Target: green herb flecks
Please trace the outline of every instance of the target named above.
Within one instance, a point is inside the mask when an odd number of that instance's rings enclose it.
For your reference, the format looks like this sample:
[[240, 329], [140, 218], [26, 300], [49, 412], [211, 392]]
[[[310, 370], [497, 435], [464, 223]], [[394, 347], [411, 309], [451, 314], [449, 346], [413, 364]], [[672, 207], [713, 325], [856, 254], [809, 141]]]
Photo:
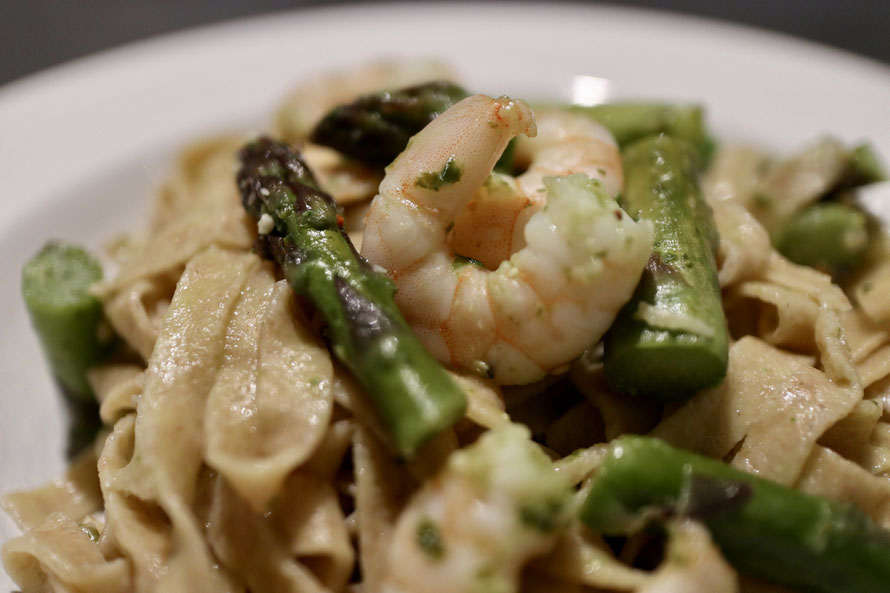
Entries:
[[556, 499], [545, 499], [521, 506], [519, 510], [519, 515], [521, 523], [526, 526], [542, 533], [552, 533], [563, 525], [563, 501]]
[[89, 525], [83, 524], [78, 525], [82, 531], [89, 537], [92, 542], [96, 543], [100, 540], [100, 535], [98, 531], [95, 527]]
[[422, 188], [437, 191], [443, 187], [458, 182], [461, 178], [462, 172], [460, 167], [454, 160], [452, 156], [445, 163], [441, 171], [437, 172], [424, 172], [415, 180], [415, 185]]
[[452, 270], [458, 270], [467, 265], [474, 265], [479, 267], [484, 268], [484, 264], [476, 259], [458, 255], [455, 256], [452, 262]]
[[419, 523], [417, 528], [416, 535], [417, 542], [421, 550], [433, 559], [438, 560], [444, 556], [446, 549], [439, 529], [434, 521], [428, 518], [423, 518]]

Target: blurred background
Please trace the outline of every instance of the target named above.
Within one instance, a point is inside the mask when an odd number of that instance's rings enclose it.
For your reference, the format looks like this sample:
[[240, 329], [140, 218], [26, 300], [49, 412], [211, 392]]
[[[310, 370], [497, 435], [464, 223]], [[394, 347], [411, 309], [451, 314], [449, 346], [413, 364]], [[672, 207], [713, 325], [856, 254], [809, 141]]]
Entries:
[[[121, 44], [194, 26], [240, 17], [290, 9], [349, 3], [330, 0], [0, 0], [0, 84], [62, 62]], [[720, 19], [785, 33], [844, 49], [890, 64], [890, 0], [626, 0], [609, 4], [660, 9]]]

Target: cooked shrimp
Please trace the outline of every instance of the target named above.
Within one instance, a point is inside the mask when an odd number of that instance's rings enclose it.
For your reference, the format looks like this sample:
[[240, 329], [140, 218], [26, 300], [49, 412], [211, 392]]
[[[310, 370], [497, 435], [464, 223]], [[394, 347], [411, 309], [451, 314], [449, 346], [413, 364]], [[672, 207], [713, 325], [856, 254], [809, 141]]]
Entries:
[[489, 269], [495, 269], [499, 264], [525, 245], [524, 228], [531, 216], [546, 204], [543, 179], [547, 176], [562, 176], [579, 173], [601, 180], [610, 196], [617, 197], [623, 189], [623, 173], [619, 149], [610, 132], [590, 117], [562, 109], [551, 108], [535, 111], [537, 134], [534, 138], [519, 136], [515, 144], [515, 160], [529, 165], [523, 174], [515, 177], [494, 173], [483, 187], [456, 218], [451, 237], [451, 245], [454, 252], [481, 262]]
[[511, 424], [486, 433], [473, 445], [452, 454], [445, 468], [422, 488], [408, 504], [397, 521], [388, 555], [389, 560], [383, 590], [387, 593], [472, 593], [480, 591], [495, 591], [506, 593], [517, 590], [520, 571], [524, 563], [534, 556], [545, 553], [555, 542], [556, 536], [569, 519], [572, 490], [568, 482], [554, 469], [546, 455], [531, 441], [528, 429], [519, 425]]
[[492, 271], [454, 257], [445, 236], [459, 213], [480, 189], [510, 138], [520, 133], [535, 135], [535, 121], [525, 102], [479, 95], [468, 98], [446, 111], [413, 138], [406, 150], [391, 164], [368, 213], [362, 251], [370, 261], [385, 268], [398, 286], [397, 303], [420, 337], [436, 357], [455, 366], [484, 372], [503, 385], [531, 382], [571, 361], [601, 337], [637, 284], [652, 247], [652, 223], [632, 221], [607, 194], [601, 182], [581, 174], [545, 180], [548, 204], [532, 216], [524, 230], [525, 246]]

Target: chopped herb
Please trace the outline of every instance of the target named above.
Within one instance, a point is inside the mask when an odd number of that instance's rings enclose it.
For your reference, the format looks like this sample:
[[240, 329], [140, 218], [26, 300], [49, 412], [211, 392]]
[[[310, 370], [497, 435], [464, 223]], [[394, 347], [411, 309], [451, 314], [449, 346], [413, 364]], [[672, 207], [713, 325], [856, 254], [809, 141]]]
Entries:
[[476, 580], [472, 589], [475, 593], [507, 593], [513, 589], [510, 586], [503, 576], [492, 566], [484, 566], [477, 571], [475, 576]]
[[484, 264], [481, 262], [472, 258], [462, 256], [458, 255], [455, 255], [452, 264], [452, 269], [457, 270], [467, 265], [473, 265], [484, 268]]
[[862, 287], [862, 291], [865, 295], [873, 289], [873, 283], [869, 281], [863, 283]]
[[82, 531], [88, 535], [91, 541], [95, 543], [99, 541], [100, 535], [96, 528], [85, 524], [81, 524], [80, 527]]
[[418, 525], [416, 533], [417, 542], [421, 549], [430, 557], [435, 560], [441, 559], [445, 553], [445, 547], [439, 530], [435, 522], [428, 518], [422, 518]]
[[546, 499], [521, 506], [519, 510], [520, 520], [522, 524], [543, 533], [551, 533], [560, 527], [562, 514], [563, 504], [561, 500], [555, 499]]
[[771, 198], [765, 194], [759, 193], [754, 196], [753, 201], [756, 206], [763, 208], [769, 207], [771, 203]]
[[445, 163], [441, 171], [437, 172], [424, 172], [415, 180], [415, 185], [422, 188], [437, 191], [444, 186], [458, 182], [461, 178], [462, 172], [459, 166], [454, 161], [452, 156]]

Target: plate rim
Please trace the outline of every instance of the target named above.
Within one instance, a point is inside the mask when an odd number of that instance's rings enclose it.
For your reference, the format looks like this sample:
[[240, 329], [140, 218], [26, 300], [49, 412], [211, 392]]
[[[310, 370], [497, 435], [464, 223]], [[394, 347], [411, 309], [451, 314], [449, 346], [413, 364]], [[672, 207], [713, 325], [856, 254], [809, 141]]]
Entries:
[[[142, 59], [160, 50], [171, 51], [194, 44], [212, 44], [243, 27], [261, 29], [287, 19], [309, 16], [313, 19], [331, 19], [342, 13], [352, 13], [372, 10], [367, 6], [358, 3], [300, 7], [244, 17], [239, 17], [170, 32], [115, 46], [74, 59], [19, 78], [0, 87], [0, 125], [13, 105], [45, 98], [56, 91], [56, 84], [80, 84], [79, 78], [88, 74], [106, 80], [133, 59]], [[783, 33], [717, 19], [656, 9], [600, 4], [587, 5], [570, 2], [558, 2], [546, 5], [547, 12], [599, 14], [627, 22], [641, 19], [713, 31], [735, 37], [746, 38], [748, 43], [767, 42], [782, 52], [802, 53], [833, 64], [842, 64], [866, 76], [875, 77], [890, 91], [890, 65], [849, 51]], [[540, 8], [529, 2], [437, 2], [433, 4], [421, 4], [414, 2], [385, 2], [373, 6], [374, 11], [397, 11], [404, 15], [410, 13], [414, 19], [417, 14], [452, 10], [471, 11], [479, 8], [529, 12]], [[0, 213], [0, 235], [5, 227], [23, 214], [23, 210]], [[9, 163], [1, 157], [6, 149], [0, 145], [0, 169], [5, 173]], [[0, 377], [4, 374], [12, 363], [0, 364]], [[5, 574], [0, 573], [0, 589], [4, 583]], [[108, 161], [109, 168], [118, 165], [117, 161]], [[40, 473], [45, 476], [52, 468], [47, 467]], [[159, 147], [149, 146], [140, 149], [153, 150]], [[4, 475], [0, 472], [0, 481], [5, 484]], [[11, 397], [7, 392], [2, 398]], [[36, 362], [28, 359], [28, 365]]]
[[[265, 26], [270, 22], [309, 13], [315, 18], [323, 13], [350, 12], [368, 8], [360, 2], [346, 1], [272, 10], [256, 14], [233, 17], [160, 33], [117, 44], [51, 65], [8, 81], [0, 86], [0, 112], [8, 99], [22, 93], [37, 92], [41, 86], [73, 71], [99, 67], [104, 69], [109, 58], [118, 59], [118, 54], [139, 54], [168, 44], [187, 43], [195, 36], [216, 36], [228, 29], [246, 26]], [[747, 23], [660, 8], [622, 5], [609, 2], [590, 4], [569, 0], [555, 0], [547, 4], [552, 11], [585, 11], [609, 13], [626, 18], [654, 18], [710, 28], [720, 28], [740, 34], [756, 36], [802, 50], [818, 52], [833, 58], [858, 62], [860, 67], [874, 70], [877, 74], [890, 77], [890, 64], [873, 57], [823, 42]], [[440, 0], [424, 3], [417, 1], [384, 0], [375, 3], [375, 7], [389, 10], [397, 7], [401, 10], [431, 9], [446, 10], [456, 8], [469, 9], [491, 5], [495, 3], [475, 0], [464, 2], [452, 0]], [[518, 0], [508, 0], [497, 4], [510, 10], [526, 8], [534, 2]]]

